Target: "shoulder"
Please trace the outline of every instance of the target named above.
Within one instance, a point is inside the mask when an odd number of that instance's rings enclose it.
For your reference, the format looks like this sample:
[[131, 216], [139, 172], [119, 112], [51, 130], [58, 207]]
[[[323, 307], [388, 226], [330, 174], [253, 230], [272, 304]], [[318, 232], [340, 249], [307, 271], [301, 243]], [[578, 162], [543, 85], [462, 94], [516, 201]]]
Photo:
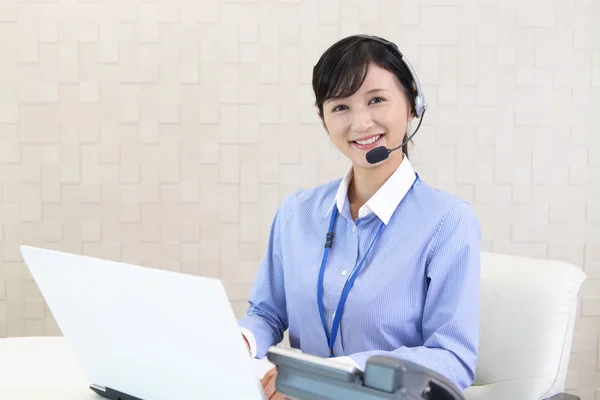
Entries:
[[450, 193], [430, 186], [422, 181], [414, 192], [415, 202], [421, 210], [425, 218], [429, 220], [432, 237], [428, 247], [427, 256], [428, 261], [439, 251], [447, 252], [470, 250], [478, 251], [481, 238], [481, 232], [480, 223], [474, 209], [469, 202]]
[[339, 178], [313, 187], [299, 189], [286, 196], [280, 204], [278, 212], [282, 215], [288, 217], [292, 215], [300, 216], [317, 215], [325, 215], [331, 207], [333, 205], [337, 191], [343, 178]]
[[419, 179], [412, 194], [414, 205], [423, 214], [434, 218], [440, 230], [447, 222], [454, 220], [460, 220], [469, 221], [478, 225], [479, 221], [472, 206], [469, 202], [454, 195], [446, 191], [438, 189]]

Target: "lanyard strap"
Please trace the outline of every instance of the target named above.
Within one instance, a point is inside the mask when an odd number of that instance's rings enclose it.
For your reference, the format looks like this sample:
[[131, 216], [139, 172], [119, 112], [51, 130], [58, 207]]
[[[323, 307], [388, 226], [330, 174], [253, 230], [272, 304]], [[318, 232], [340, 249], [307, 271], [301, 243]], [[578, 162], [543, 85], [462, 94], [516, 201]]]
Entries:
[[[332, 327], [331, 337], [329, 336], [326, 325], [324, 313], [323, 296], [323, 285], [325, 268], [330, 250], [333, 242], [335, 224], [338, 214], [338, 208], [334, 204], [328, 231], [326, 237], [325, 247], [318, 278], [317, 293], [317, 298], [319, 311], [322, 324], [327, 340], [328, 346], [330, 353], [329, 357], [333, 357], [333, 349], [345, 303], [351, 289], [366, 259], [385, 224], [381, 222], [375, 235], [365, 254], [344, 287], [336, 309]], [[419, 175], [415, 172], [415, 178], [411, 186], [411, 189], [419, 179]]]
[[330, 357], [333, 357], [333, 349], [345, 303], [352, 287], [365, 261], [381, 231], [384, 225], [382, 221], [372, 241], [363, 257], [344, 287], [336, 309], [332, 327], [331, 338], [328, 334], [325, 319], [323, 305], [323, 285], [325, 268], [330, 250], [332, 246], [335, 222], [338, 214], [338, 208], [334, 206], [332, 212], [329, 229], [326, 238], [325, 248], [320, 269], [318, 280], [317, 296], [320, 316], [324, 331], [327, 338], [328, 345], [330, 352]]

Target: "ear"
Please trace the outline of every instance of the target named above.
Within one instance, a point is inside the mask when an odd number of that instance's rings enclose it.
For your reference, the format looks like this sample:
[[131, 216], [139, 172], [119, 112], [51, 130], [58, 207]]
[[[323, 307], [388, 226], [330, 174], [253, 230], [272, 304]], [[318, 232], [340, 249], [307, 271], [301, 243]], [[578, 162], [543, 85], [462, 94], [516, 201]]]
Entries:
[[408, 123], [412, 122], [412, 121], [415, 117], [416, 116], [415, 111], [409, 104], [408, 107]]

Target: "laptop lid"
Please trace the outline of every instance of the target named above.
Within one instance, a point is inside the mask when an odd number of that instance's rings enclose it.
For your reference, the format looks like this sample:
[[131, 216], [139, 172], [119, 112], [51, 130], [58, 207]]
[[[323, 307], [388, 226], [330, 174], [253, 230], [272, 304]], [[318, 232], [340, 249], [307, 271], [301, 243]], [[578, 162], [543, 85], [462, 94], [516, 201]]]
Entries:
[[221, 281], [207, 278], [28, 246], [21, 246], [22, 255], [49, 308], [91, 385], [97, 388], [105, 387], [135, 398], [148, 399], [207, 399], [240, 398], [250, 400], [264, 399], [264, 394], [252, 366], [252, 361], [241, 338], [236, 319]]

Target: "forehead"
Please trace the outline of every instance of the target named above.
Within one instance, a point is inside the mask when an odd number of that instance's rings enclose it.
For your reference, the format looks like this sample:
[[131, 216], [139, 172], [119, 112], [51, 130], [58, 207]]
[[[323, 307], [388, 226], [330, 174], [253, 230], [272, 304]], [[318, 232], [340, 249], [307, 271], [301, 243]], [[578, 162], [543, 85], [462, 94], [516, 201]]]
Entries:
[[378, 87], [382, 89], [390, 90], [398, 88], [398, 84], [396, 79], [394, 75], [389, 71], [373, 63], [369, 65], [365, 79], [359, 90], [360, 91], [369, 90], [373, 88]]

